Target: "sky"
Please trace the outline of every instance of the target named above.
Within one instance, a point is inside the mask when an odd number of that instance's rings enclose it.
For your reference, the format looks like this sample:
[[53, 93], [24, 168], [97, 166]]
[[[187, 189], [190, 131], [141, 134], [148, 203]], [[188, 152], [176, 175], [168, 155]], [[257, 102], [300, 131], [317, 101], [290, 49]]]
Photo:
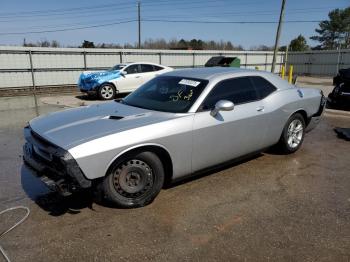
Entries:
[[[43, 40], [56, 40], [64, 46], [78, 46], [86, 39], [95, 43], [136, 43], [138, 39], [137, 14], [137, 1], [125, 0], [55, 0], [14, 0], [8, 1], [0, 0], [0, 45], [22, 45], [24, 37], [28, 43]], [[277, 23], [265, 23], [278, 21], [282, 0], [151, 0], [141, 0], [141, 40], [151, 39], [182, 39], [190, 40], [194, 38], [203, 40], [230, 41], [235, 45], [241, 45], [246, 49], [260, 45], [274, 45]], [[344, 8], [350, 6], [349, 0], [286, 0], [285, 21], [316, 21], [312, 22], [291, 23], [287, 22], [282, 25], [281, 41], [279, 45], [285, 45], [300, 34], [306, 37], [309, 45], [314, 46], [318, 43], [308, 38], [315, 34], [314, 30], [318, 27], [318, 21], [326, 19], [329, 11], [336, 8]], [[244, 24], [207, 23], [211, 22], [227, 22], [225, 21], [246, 22], [256, 22]], [[40, 31], [55, 31], [57, 30], [65, 30], [56, 32], [32, 33]], [[83, 27], [93, 27], [76, 30], [64, 31]], [[194, 21], [201, 21], [206, 23], [194, 23]], [[185, 22], [166, 22], [170, 21], [187, 21]]]

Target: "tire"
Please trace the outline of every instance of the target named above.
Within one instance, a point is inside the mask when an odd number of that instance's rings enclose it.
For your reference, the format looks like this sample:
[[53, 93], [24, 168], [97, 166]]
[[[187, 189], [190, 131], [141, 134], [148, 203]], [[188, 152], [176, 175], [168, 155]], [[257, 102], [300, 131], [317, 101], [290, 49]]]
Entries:
[[151, 203], [158, 194], [162, 188], [164, 183], [164, 169], [161, 161], [153, 152], [142, 152], [126, 158], [112, 166], [109, 173], [104, 179], [101, 184], [104, 198], [118, 206], [124, 208], [132, 208], [141, 207]]
[[101, 85], [98, 90], [98, 95], [100, 99], [105, 100], [109, 100], [114, 99], [114, 98], [116, 94], [116, 88], [111, 84], [106, 83], [106, 84]]
[[301, 114], [297, 113], [296, 113], [290, 117], [286, 124], [284, 128], [280, 139], [277, 145], [277, 147], [282, 153], [286, 154], [290, 154], [296, 152], [301, 146], [303, 142], [305, 134], [305, 122], [304, 118]]

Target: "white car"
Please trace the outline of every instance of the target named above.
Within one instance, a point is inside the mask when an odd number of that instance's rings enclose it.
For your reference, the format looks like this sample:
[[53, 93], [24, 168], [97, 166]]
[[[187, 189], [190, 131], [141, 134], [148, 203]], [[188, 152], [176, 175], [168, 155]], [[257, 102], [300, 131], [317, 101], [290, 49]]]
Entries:
[[134, 63], [118, 64], [106, 71], [87, 71], [82, 73], [79, 78], [78, 87], [82, 93], [97, 94], [100, 99], [107, 100], [113, 99], [117, 93], [128, 93], [133, 91], [146, 82], [159, 75], [173, 70], [173, 68], [153, 63], [143, 62]]

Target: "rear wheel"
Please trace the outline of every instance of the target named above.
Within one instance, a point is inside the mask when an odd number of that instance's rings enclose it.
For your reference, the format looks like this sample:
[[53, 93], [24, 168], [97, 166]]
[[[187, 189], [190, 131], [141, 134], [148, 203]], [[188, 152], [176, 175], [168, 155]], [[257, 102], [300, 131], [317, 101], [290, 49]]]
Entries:
[[144, 206], [152, 202], [154, 198], [159, 194], [164, 182], [164, 171], [162, 163], [158, 157], [153, 152], [142, 152], [126, 159], [112, 167], [110, 173], [107, 175], [102, 183], [102, 188], [105, 198], [110, 201], [121, 207], [128, 208], [139, 207]]
[[116, 90], [114, 86], [111, 84], [103, 84], [98, 90], [98, 94], [100, 99], [105, 100], [110, 100], [114, 98], [116, 94]]
[[293, 153], [299, 149], [303, 142], [305, 133], [305, 121], [302, 115], [298, 113], [296, 113], [290, 117], [285, 126], [279, 142], [277, 146], [284, 153], [288, 154]]

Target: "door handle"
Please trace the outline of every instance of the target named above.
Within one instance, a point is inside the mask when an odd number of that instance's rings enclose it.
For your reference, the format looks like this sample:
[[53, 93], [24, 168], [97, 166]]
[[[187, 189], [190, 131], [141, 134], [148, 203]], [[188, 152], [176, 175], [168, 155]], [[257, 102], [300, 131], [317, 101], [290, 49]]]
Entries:
[[260, 106], [255, 109], [259, 112], [265, 111], [264, 110], [264, 106]]
[[135, 78], [140, 78], [142, 76], [135, 76]]

